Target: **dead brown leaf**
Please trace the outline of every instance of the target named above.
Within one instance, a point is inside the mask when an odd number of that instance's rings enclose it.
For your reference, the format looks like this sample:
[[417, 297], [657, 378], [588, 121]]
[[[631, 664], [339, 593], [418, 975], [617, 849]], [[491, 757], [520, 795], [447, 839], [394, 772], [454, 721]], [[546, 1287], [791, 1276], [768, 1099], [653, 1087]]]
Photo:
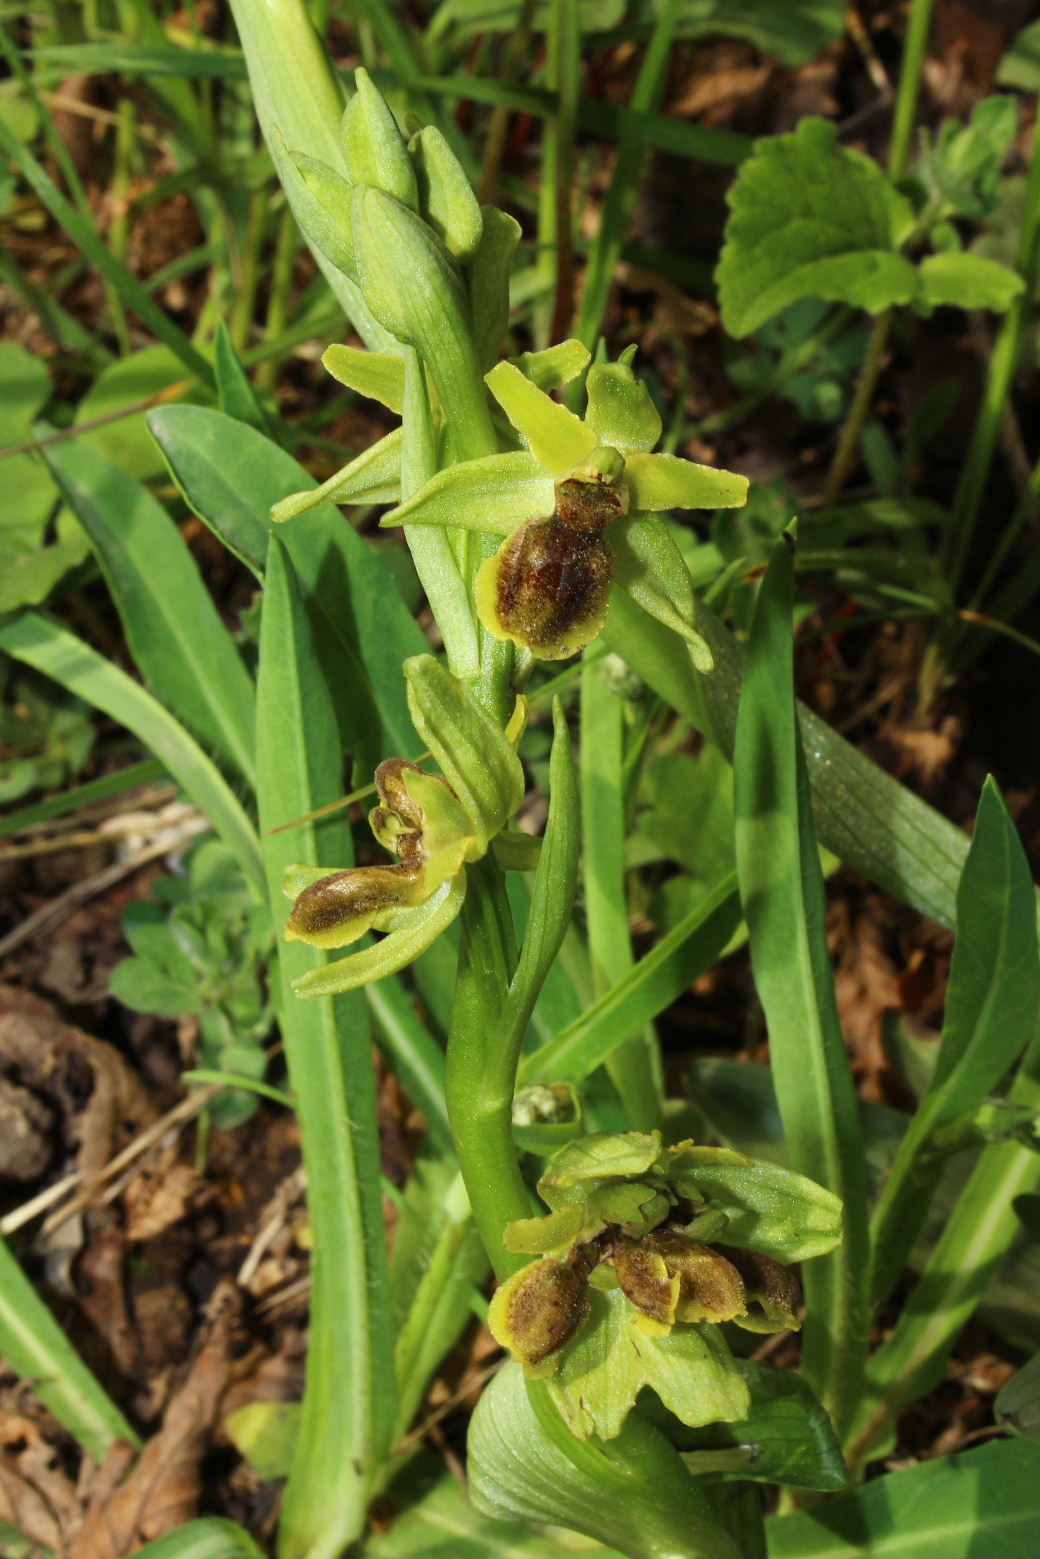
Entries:
[[56, 1451], [33, 1420], [17, 1414], [0, 1411], [0, 1518], [50, 1550], [61, 1552], [82, 1512], [74, 1486], [62, 1468]]
[[142, 1544], [170, 1532], [196, 1516], [201, 1486], [200, 1470], [231, 1369], [230, 1346], [241, 1303], [235, 1284], [226, 1281], [216, 1290], [210, 1308], [206, 1338], [183, 1384], [172, 1396], [160, 1431], [146, 1444], [136, 1464], [119, 1487], [94, 1490], [85, 1518], [67, 1546], [67, 1559], [123, 1559]]

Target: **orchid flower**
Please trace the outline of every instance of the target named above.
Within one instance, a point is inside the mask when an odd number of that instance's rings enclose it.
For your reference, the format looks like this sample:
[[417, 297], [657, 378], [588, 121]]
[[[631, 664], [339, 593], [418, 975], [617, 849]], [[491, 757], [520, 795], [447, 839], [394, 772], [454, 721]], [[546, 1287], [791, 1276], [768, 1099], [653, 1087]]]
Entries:
[[660, 514], [668, 509], [736, 507], [746, 503], [747, 478], [653, 451], [662, 433], [661, 419], [645, 386], [633, 375], [628, 352], [615, 364], [597, 363], [587, 370], [587, 413], [582, 420], [546, 392], [578, 374], [589, 359], [579, 342], [567, 342], [551, 351], [497, 364], [484, 378], [523, 447], [446, 467], [382, 520], [382, 524], [470, 529], [503, 536], [500, 550], [482, 564], [476, 579], [476, 608], [486, 630], [547, 660], [574, 654], [598, 635], [604, 624], [611, 584], [620, 585], [645, 610], [685, 638], [696, 667], [711, 670], [711, 653], [694, 626], [694, 590], [683, 558]]

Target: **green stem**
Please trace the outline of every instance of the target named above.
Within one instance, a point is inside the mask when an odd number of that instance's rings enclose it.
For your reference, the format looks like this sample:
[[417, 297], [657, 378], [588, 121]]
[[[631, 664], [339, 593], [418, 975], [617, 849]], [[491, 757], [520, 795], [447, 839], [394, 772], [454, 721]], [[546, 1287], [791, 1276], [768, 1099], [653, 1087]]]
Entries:
[[[897, 180], [905, 174], [916, 115], [920, 84], [934, 0], [913, 0], [908, 23], [894, 113], [887, 168], [890, 178]], [[834, 504], [843, 486], [852, 463], [882, 365], [893, 312], [890, 308], [880, 314], [875, 321], [859, 383], [845, 420], [824, 491], [824, 504]]]
[[478, 1230], [498, 1279], [502, 1280], [526, 1260], [505, 1250], [502, 1237], [507, 1223], [530, 1215], [530, 1199], [519, 1169], [511, 1125], [512, 1083], [488, 1063], [489, 1047], [497, 1042], [497, 1019], [503, 1008], [516, 956], [501, 871], [489, 856], [467, 869], [470, 883], [462, 914], [458, 979], [447, 1054], [446, 1077], [447, 1104], [459, 1162]]
[[[623, 783], [623, 711], [621, 699], [612, 690], [602, 663], [586, 664], [581, 682], [581, 801], [586, 918], [595, 998], [600, 999], [635, 967], [628, 925], [625, 859], [625, 817]], [[629, 1035], [610, 1056], [606, 1066], [633, 1128], [647, 1131], [661, 1126], [663, 1115], [662, 1081], [655, 1034], [650, 1026]]]
[[544, 345], [562, 338], [564, 325], [570, 314], [573, 267], [572, 203], [574, 146], [580, 78], [580, 35], [576, 0], [550, 0], [545, 85], [556, 97], [556, 110], [546, 121], [543, 137], [543, 152], [539, 207], [539, 244], [537, 270], [544, 280], [551, 306], [538, 312], [545, 315], [537, 335]]

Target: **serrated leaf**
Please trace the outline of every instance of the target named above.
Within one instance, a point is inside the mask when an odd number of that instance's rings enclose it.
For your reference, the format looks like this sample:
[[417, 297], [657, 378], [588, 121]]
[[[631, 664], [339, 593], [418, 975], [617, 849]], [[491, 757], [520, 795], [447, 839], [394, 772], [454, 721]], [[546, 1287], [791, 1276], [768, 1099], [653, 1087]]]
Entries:
[[894, 304], [910, 302], [919, 288], [915, 268], [896, 251], [912, 226], [912, 209], [871, 158], [839, 145], [834, 124], [809, 116], [790, 134], [758, 140], [753, 157], [744, 163], [728, 196], [731, 211], [726, 230], [726, 241], [716, 273], [725, 328], [734, 336], [745, 337], [794, 301], [808, 296], [845, 303], [876, 313]]
[[1005, 312], [1024, 287], [1023, 279], [1007, 266], [973, 253], [958, 253], [940, 253], [927, 256], [920, 264], [921, 303], [929, 307], [952, 305], [966, 310], [982, 308]]

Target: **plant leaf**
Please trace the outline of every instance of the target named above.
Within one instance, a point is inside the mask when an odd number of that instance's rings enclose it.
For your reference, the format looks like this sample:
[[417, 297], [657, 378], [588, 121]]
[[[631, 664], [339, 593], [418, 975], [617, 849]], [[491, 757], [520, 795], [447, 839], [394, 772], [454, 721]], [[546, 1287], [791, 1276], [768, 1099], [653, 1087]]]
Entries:
[[469, 1432], [469, 1494], [478, 1511], [497, 1519], [559, 1523], [613, 1545], [635, 1559], [737, 1559], [737, 1551], [728, 1534], [718, 1526], [697, 1483], [687, 1475], [674, 1449], [646, 1422], [633, 1413], [618, 1437], [608, 1444], [577, 1442], [559, 1419], [540, 1382], [525, 1383], [522, 1366], [507, 1362], [481, 1396]]
[[89, 536], [121, 619], [136, 666], [152, 693], [252, 788], [255, 784], [254, 691], [247, 671], [176, 525], [144, 486], [125, 474], [98, 452], [75, 441], [51, 447], [46, 458], [59, 486]]
[[744, 163], [727, 196], [731, 210], [724, 246], [716, 273], [724, 326], [731, 335], [745, 337], [799, 298], [814, 297], [864, 308], [873, 313], [914, 298], [919, 286], [915, 268], [895, 250], [912, 227], [912, 209], [873, 160], [838, 143], [833, 123], [808, 116], [789, 134], [764, 138], [756, 142], [754, 155]]
[[256, 830], [238, 800], [213, 763], [179, 722], [146, 690], [71, 633], [35, 613], [25, 613], [0, 624], [0, 649], [30, 664], [127, 728], [150, 750], [207, 816], [238, 862], [257, 897], [262, 901], [266, 893]]
[[927, 1157], [928, 1141], [940, 1130], [972, 1115], [996, 1088], [1035, 1032], [1040, 1001], [1040, 963], [1032, 876], [1018, 836], [991, 776], [983, 786], [974, 833], [957, 894], [958, 922], [941, 1043], [932, 1076], [907, 1131], [875, 1215], [872, 1301], [878, 1307], [891, 1292], [927, 1213], [930, 1192], [938, 1177], [942, 1161]]
[[[713, 1424], [699, 1429], [671, 1427], [668, 1434], [681, 1453], [743, 1447], [749, 1452], [747, 1464], [738, 1470], [716, 1474], [724, 1478], [748, 1478], [782, 1485], [831, 1492], [846, 1487], [849, 1475], [831, 1421], [807, 1382], [793, 1370], [777, 1369], [746, 1358], [735, 1361], [751, 1392], [751, 1410], [746, 1420]], [[696, 1454], [686, 1462], [692, 1472], [701, 1470]]]
[[86, 1365], [7, 1246], [0, 1237], [0, 1351], [13, 1369], [31, 1384], [34, 1392], [90, 1456], [100, 1464], [113, 1443], [121, 1440], [138, 1446], [138, 1437]]
[[1002, 1559], [1032, 1559], [1040, 1510], [1040, 1446], [1025, 1440], [992, 1442], [950, 1457], [939, 1457], [918, 1466], [883, 1476], [852, 1492], [818, 1504], [813, 1510], [767, 1520], [770, 1559], [938, 1559], [972, 1559], [985, 1554], [999, 1554]]
[[[359, 996], [302, 1004], [291, 994], [294, 980], [321, 969], [324, 957], [300, 941], [281, 945], [278, 958], [280, 1022], [303, 1141], [314, 1242], [321, 1257], [312, 1274], [310, 1342], [300, 1435], [283, 1507], [283, 1550], [309, 1553], [320, 1542], [330, 1554], [352, 1544], [365, 1526], [368, 1478], [387, 1447], [393, 1420], [393, 1354], [390, 1333], [387, 1261], [379, 1189], [379, 1152], [373, 1071], [364, 1003]], [[318, 831], [313, 822], [302, 823], [298, 834], [268, 832], [287, 817], [300, 817], [338, 795], [341, 779], [334, 710], [317, 662], [300, 588], [282, 546], [272, 538], [261, 622], [258, 704], [259, 810], [271, 903], [279, 903], [284, 869], [302, 847], [311, 859], [350, 865], [351, 831], [341, 816]]]
[[928, 308], [946, 304], [966, 310], [984, 308], [1004, 313], [1024, 287], [1023, 279], [1006, 265], [969, 252], [934, 253], [924, 258], [919, 267], [920, 287], [920, 302]]
[[803, 1351], [805, 1372], [842, 1427], [854, 1401], [865, 1360], [865, 1276], [868, 1257], [864, 1155], [855, 1089], [838, 1019], [825, 925], [825, 905], [793, 688], [793, 558], [785, 537], [777, 546], [760, 589], [752, 625], [734, 749], [734, 802], [737, 862], [756, 985], [767, 1018], [772, 1069], [792, 1168], [821, 1182], [844, 1202], [844, 1237], [834, 1256], [812, 1263], [805, 1271], [807, 1316]]

